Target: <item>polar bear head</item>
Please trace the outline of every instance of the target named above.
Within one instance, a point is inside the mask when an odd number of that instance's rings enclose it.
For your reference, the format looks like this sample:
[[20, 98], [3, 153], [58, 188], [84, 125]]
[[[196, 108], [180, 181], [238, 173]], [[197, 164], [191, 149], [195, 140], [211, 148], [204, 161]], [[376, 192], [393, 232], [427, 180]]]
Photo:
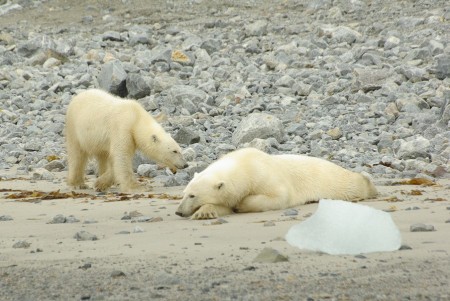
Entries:
[[182, 154], [182, 150], [175, 140], [156, 122], [153, 122], [150, 127], [147, 126], [143, 129], [139, 128], [135, 131], [134, 136], [137, 147], [145, 156], [174, 170], [185, 168], [188, 166]]
[[209, 167], [200, 173], [196, 173], [183, 192], [183, 199], [176, 212], [177, 216], [188, 217], [195, 213], [200, 207], [207, 204], [225, 206], [223, 207], [234, 208], [242, 196], [243, 193], [246, 189], [246, 181], [241, 179], [240, 166], [239, 162], [232, 158], [223, 158], [210, 165]]
[[200, 174], [196, 174], [191, 182], [186, 187], [183, 192], [183, 199], [176, 212], [177, 215], [184, 217], [188, 217], [195, 213], [200, 207], [207, 204], [220, 205], [224, 205], [225, 195], [227, 195], [225, 182], [217, 177], [211, 177]]

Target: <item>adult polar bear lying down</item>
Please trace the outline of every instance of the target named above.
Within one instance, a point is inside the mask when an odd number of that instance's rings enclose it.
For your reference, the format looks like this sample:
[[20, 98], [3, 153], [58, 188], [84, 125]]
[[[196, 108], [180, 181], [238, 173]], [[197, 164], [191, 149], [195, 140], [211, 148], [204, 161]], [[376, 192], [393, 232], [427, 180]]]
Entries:
[[68, 107], [66, 117], [66, 126], [65, 130], [68, 159], [68, 184], [77, 188], [87, 188], [84, 181], [85, 166], [89, 157], [97, 158], [99, 177], [95, 184], [95, 188], [100, 191], [104, 191], [115, 183], [120, 185], [121, 192], [130, 192], [143, 189], [134, 178], [132, 167], [132, 160], [136, 150], [140, 150], [144, 155], [153, 160], [174, 169], [187, 167], [179, 146], [174, 140], [151, 115], [147, 113], [139, 103], [133, 100], [120, 98], [98, 89], [90, 89], [79, 94], [73, 98]]
[[230, 153], [213, 163], [200, 173], [195, 175], [185, 189], [183, 199], [176, 212], [177, 215], [194, 219], [208, 219], [230, 214], [234, 212], [258, 212], [288, 208], [324, 198], [356, 201], [376, 196], [377, 190], [369, 178], [364, 175], [347, 170], [335, 164], [323, 159], [299, 155], [270, 155], [253, 148], [245, 148]]

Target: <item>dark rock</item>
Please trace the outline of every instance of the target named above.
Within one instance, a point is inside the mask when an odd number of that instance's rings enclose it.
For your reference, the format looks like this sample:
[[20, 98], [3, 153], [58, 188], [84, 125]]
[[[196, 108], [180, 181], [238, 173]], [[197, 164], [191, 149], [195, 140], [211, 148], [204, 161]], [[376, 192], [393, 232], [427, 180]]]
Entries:
[[128, 93], [128, 97], [132, 98], [133, 99], [139, 99], [144, 97], [150, 95], [151, 91], [150, 85], [149, 84], [145, 78], [138, 74], [132, 73], [127, 75], [126, 82], [126, 89]]
[[187, 128], [183, 127], [175, 134], [174, 138], [179, 144], [183, 144], [188, 145], [200, 142], [200, 136], [195, 132]]
[[120, 61], [115, 60], [107, 63], [103, 65], [97, 79], [99, 84], [99, 87], [104, 90], [121, 97], [125, 97], [128, 93], [127, 89], [126, 84], [127, 75]]
[[417, 223], [410, 226], [410, 231], [413, 232], [428, 232], [435, 231], [435, 229], [433, 225], [426, 225], [421, 223]]

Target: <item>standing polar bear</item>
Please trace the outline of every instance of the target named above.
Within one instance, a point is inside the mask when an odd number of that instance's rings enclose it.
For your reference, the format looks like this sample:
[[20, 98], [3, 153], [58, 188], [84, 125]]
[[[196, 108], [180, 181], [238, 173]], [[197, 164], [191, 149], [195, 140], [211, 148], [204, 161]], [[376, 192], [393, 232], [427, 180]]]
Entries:
[[151, 115], [147, 113], [139, 103], [133, 100], [119, 98], [101, 90], [91, 89], [81, 93], [73, 98], [68, 107], [66, 117], [66, 126], [65, 130], [68, 159], [68, 184], [77, 188], [87, 188], [84, 181], [85, 167], [89, 157], [94, 157], [98, 162], [98, 178], [95, 184], [95, 189], [102, 192], [114, 184], [119, 184], [121, 192], [129, 192], [144, 189], [138, 183], [133, 175], [132, 162], [136, 150], [140, 150], [144, 155], [153, 160], [174, 169], [188, 167], [183, 157], [180, 146], [174, 140]]
[[229, 153], [206, 168], [203, 172], [195, 175], [184, 191], [183, 199], [176, 212], [177, 215], [194, 219], [205, 219], [214, 218], [236, 212], [257, 212], [287, 208], [324, 198], [356, 201], [376, 196], [377, 190], [369, 178], [361, 174], [350, 171], [323, 159], [299, 155], [270, 155], [253, 148], [245, 148]]

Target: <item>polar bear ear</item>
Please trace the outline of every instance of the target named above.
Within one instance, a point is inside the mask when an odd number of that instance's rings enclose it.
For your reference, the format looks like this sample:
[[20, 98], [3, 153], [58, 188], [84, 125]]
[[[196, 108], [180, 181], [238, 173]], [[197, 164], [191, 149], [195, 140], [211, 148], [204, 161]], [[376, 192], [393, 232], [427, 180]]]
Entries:
[[218, 182], [220, 183], [216, 184], [215, 188], [218, 190], [222, 189], [224, 185], [224, 182]]
[[196, 178], [199, 174], [200, 173], [196, 172], [195, 171], [193, 179], [194, 178]]
[[153, 142], [156, 142], [154, 143], [159, 142], [159, 138], [155, 135], [152, 135], [152, 138]]

